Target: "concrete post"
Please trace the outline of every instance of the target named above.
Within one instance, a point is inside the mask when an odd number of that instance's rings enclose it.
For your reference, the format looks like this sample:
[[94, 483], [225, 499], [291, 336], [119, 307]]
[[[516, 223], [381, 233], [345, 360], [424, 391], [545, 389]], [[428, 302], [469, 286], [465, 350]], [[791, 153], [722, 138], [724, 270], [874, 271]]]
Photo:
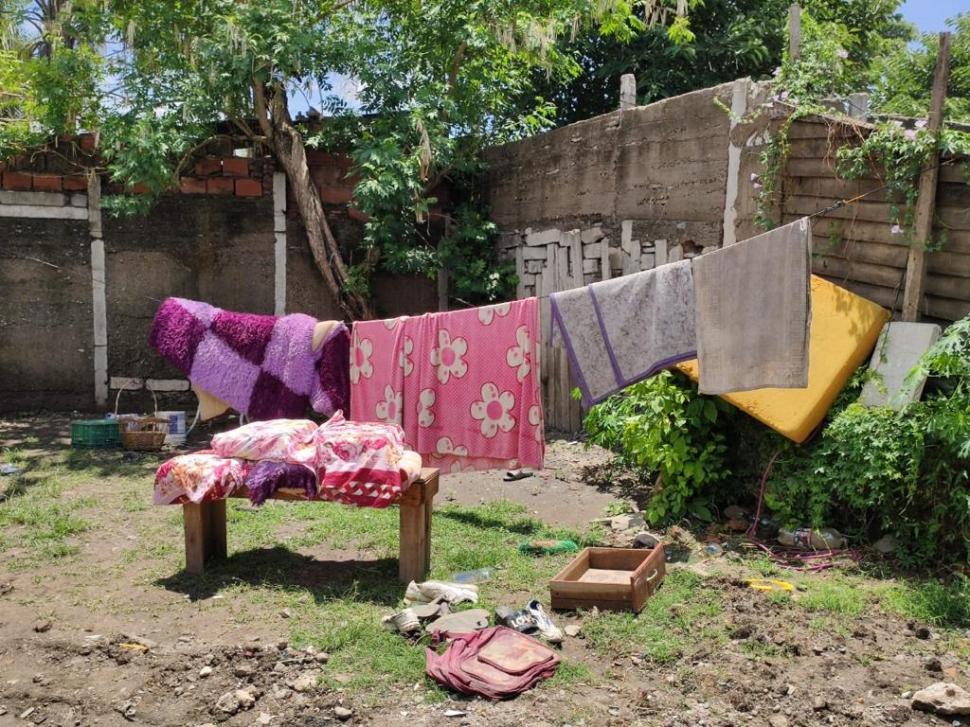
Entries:
[[622, 74], [620, 81], [620, 97], [619, 110], [625, 110], [632, 109], [637, 105], [636, 94], [636, 80], [634, 74]]
[[87, 181], [87, 210], [91, 243], [91, 257], [93, 312], [94, 368], [94, 380], [95, 402], [100, 408], [108, 405], [108, 374], [106, 300], [106, 266], [104, 242], [102, 238], [101, 199], [101, 187], [100, 176], [89, 170]]

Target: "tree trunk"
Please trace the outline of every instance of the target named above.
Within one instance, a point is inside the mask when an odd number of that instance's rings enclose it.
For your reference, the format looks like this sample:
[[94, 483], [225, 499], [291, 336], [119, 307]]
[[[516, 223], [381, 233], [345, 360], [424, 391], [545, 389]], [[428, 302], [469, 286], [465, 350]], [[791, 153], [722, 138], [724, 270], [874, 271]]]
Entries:
[[310, 174], [305, 149], [300, 132], [293, 126], [285, 105], [285, 95], [277, 92], [271, 100], [272, 118], [268, 113], [264, 87], [258, 84], [254, 86], [257, 114], [264, 134], [268, 138], [291, 188], [306, 232], [309, 245], [315, 264], [321, 274], [328, 289], [338, 302], [345, 316], [351, 320], [369, 319], [375, 316], [369, 300], [359, 293], [347, 288], [348, 272], [337, 242], [328, 223], [319, 192]]

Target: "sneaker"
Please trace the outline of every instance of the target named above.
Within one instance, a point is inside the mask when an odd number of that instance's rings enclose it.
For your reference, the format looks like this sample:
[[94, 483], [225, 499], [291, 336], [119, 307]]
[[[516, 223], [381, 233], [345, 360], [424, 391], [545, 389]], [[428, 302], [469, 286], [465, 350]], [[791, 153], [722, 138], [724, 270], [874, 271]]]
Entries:
[[404, 600], [409, 603], [429, 603], [440, 598], [453, 606], [466, 601], [473, 603], [478, 603], [478, 587], [473, 584], [460, 584], [436, 581], [430, 581], [419, 583], [412, 581], [407, 587]]
[[411, 608], [405, 609], [382, 619], [382, 624], [384, 628], [390, 631], [400, 633], [405, 635], [420, 632], [421, 628], [420, 622], [417, 616]]
[[527, 635], [533, 635], [539, 632], [539, 627], [533, 615], [526, 609], [515, 609], [507, 607], [498, 607], [495, 610], [497, 624], [506, 626]]
[[553, 644], [560, 644], [563, 640], [563, 634], [544, 610], [538, 600], [530, 601], [525, 610], [531, 615], [535, 622], [542, 637]]

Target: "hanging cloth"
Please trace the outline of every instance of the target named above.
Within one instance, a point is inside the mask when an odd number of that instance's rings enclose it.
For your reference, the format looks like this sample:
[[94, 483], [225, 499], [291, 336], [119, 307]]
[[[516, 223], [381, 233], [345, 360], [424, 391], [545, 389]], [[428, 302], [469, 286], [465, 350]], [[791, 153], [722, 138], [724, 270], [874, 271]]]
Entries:
[[674, 364], [694, 357], [696, 349], [694, 299], [690, 262], [685, 260], [637, 273], [550, 295], [553, 335], [561, 334], [570, 362], [572, 374], [587, 406], [597, 403], [623, 388]]
[[544, 453], [543, 415], [539, 387], [538, 333], [538, 299], [532, 298], [497, 305], [421, 316], [354, 322], [350, 356], [351, 408], [352, 420], [395, 422], [403, 427], [406, 443], [425, 458], [426, 464], [448, 470], [542, 468]]
[[808, 386], [811, 253], [811, 224], [807, 217], [749, 239], [694, 258], [692, 264], [696, 304], [697, 349], [699, 364], [699, 391], [704, 394], [720, 394], [766, 388], [804, 388]]

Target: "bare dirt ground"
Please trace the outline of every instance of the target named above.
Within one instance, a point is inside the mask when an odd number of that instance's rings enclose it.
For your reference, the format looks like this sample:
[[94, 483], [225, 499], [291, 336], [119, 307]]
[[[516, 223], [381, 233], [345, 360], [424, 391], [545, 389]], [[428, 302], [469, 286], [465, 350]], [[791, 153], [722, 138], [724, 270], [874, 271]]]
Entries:
[[[396, 608], [403, 590], [394, 577], [396, 531], [373, 513], [332, 506], [324, 523], [312, 504], [270, 506], [256, 513], [243, 504], [230, 514], [230, 562], [198, 579], [183, 573], [180, 513], [150, 506], [152, 475], [162, 456], [127, 453], [75, 456], [65, 447], [68, 418], [47, 416], [0, 420], [0, 459], [21, 465], [22, 475], [0, 479], [0, 725], [321, 725], [346, 723], [378, 725], [645, 725], [726, 727], [730, 725], [929, 725], [970, 724], [970, 718], [941, 718], [912, 710], [908, 693], [941, 680], [969, 687], [970, 633], [917, 584], [857, 572], [791, 576], [740, 550], [708, 558], [697, 548], [687, 563], [671, 567], [666, 582], [639, 617], [586, 613], [557, 616], [560, 624], [580, 625], [580, 635], [566, 638], [560, 675], [516, 699], [497, 704], [449, 697], [424, 678], [422, 647], [380, 631], [379, 616]], [[434, 522], [436, 577], [445, 577], [451, 564], [468, 562], [466, 550], [513, 546], [527, 529], [494, 500], [511, 500], [548, 525], [581, 530], [618, 496], [586, 483], [585, 466], [607, 461], [610, 455], [561, 439], [550, 446], [548, 469], [520, 482], [502, 483], [500, 472], [445, 477]], [[528, 594], [544, 595], [548, 578], [567, 558], [517, 560], [482, 589], [486, 605], [520, 603]], [[743, 578], [764, 574], [791, 580], [798, 588], [791, 597], [749, 590]]]

